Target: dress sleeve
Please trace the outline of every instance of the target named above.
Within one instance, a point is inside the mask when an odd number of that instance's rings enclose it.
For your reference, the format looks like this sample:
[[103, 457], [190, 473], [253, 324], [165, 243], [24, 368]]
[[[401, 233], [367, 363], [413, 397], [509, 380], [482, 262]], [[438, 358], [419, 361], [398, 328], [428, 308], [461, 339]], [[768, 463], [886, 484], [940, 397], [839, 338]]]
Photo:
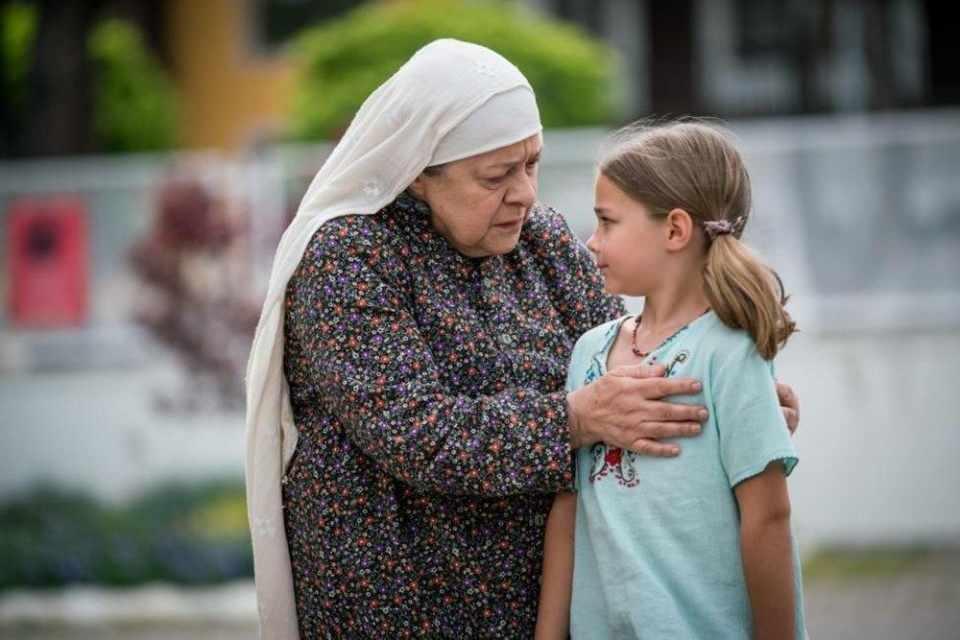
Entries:
[[562, 215], [552, 208], [541, 206], [537, 213], [534, 243], [534, 250], [551, 285], [551, 294], [554, 298], [556, 308], [561, 314], [572, 338], [576, 340], [591, 328], [620, 317], [627, 313], [621, 297], [605, 293], [603, 278], [587, 248], [572, 232]]
[[721, 460], [731, 487], [763, 471], [771, 462], [778, 461], [783, 464], [785, 474], [789, 476], [798, 461], [776, 393], [772, 362], [763, 360], [748, 335], [739, 335], [735, 345], [717, 358], [717, 366], [711, 376], [713, 410], [720, 438]]
[[308, 373], [322, 403], [338, 417], [351, 441], [392, 476], [425, 492], [495, 496], [536, 492], [554, 492], [570, 486], [571, 479], [565, 392], [545, 394], [533, 389], [513, 388], [491, 396], [472, 397], [450, 393], [442, 383], [429, 348], [418, 327], [402, 287], [391, 281], [387, 270], [379, 269], [377, 251], [313, 253], [308, 252], [287, 289], [287, 340], [298, 340]]

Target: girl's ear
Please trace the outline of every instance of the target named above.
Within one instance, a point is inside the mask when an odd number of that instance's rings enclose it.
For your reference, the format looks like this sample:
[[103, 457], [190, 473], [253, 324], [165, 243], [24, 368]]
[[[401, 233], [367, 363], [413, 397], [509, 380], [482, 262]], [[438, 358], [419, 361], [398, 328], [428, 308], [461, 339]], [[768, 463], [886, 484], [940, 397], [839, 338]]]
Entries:
[[680, 251], [687, 247], [693, 238], [695, 229], [695, 223], [691, 215], [685, 210], [679, 208], [675, 208], [668, 212], [665, 222], [666, 242], [666, 249], [669, 251]]

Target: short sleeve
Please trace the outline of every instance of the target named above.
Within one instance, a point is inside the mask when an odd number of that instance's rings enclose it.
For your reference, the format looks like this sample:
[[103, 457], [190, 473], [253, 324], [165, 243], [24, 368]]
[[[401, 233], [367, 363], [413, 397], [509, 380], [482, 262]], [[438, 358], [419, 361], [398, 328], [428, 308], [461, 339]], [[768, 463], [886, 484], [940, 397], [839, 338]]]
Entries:
[[773, 371], [773, 362], [762, 359], [748, 335], [738, 333], [737, 339], [724, 353], [718, 354], [711, 374], [712, 412], [719, 432], [721, 460], [731, 487], [765, 470], [771, 462], [780, 461], [787, 476], [791, 473], [798, 461], [777, 396]]

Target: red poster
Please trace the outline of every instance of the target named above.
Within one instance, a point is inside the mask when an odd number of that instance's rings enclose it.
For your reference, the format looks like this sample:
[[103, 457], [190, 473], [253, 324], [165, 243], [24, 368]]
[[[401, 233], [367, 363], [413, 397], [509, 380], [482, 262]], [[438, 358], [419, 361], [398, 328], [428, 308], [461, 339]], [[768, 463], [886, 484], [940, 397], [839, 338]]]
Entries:
[[11, 323], [22, 328], [48, 328], [78, 326], [86, 320], [88, 300], [88, 234], [86, 208], [79, 198], [50, 197], [46, 198], [26, 198], [14, 201], [9, 208], [7, 236], [8, 242], [9, 306]]

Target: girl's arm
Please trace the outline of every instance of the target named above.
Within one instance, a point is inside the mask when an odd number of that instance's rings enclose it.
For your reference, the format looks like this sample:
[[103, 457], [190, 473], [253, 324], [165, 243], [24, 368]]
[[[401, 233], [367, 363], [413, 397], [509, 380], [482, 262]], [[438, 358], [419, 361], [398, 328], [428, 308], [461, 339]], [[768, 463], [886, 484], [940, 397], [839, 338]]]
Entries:
[[790, 524], [790, 504], [784, 472], [780, 462], [773, 462], [761, 473], [742, 482], [734, 488], [741, 512], [741, 551], [747, 587], [751, 603], [755, 640], [794, 638], [795, 632], [795, 604], [792, 543]]
[[558, 493], [546, 523], [543, 570], [539, 605], [535, 636], [536, 640], [567, 640], [569, 631], [569, 614], [571, 598], [574, 550], [574, 528], [576, 508], [576, 493]]

